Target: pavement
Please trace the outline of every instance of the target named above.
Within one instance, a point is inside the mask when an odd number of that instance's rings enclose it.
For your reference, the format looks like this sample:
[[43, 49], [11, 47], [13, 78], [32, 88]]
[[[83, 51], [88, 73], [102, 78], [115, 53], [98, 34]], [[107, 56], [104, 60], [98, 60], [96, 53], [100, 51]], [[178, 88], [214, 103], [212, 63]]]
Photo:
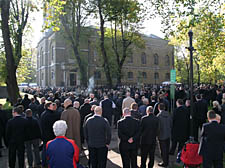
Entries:
[[[117, 129], [112, 128], [112, 139], [109, 148], [107, 164], [107, 168], [122, 168], [122, 162], [121, 157], [119, 153], [118, 146], [118, 136]], [[8, 151], [6, 148], [1, 149], [1, 150], [3, 157], [0, 157], [0, 168], [8, 168], [8, 159], [7, 155]], [[80, 159], [80, 163], [83, 165], [88, 165], [88, 150], [86, 149], [83, 151], [82, 151]], [[158, 165], [159, 162], [161, 162], [159, 149], [157, 144], [155, 155], [155, 161], [154, 168], [160, 168]], [[174, 168], [174, 165], [176, 165], [176, 168], [180, 166], [182, 167], [181, 163], [177, 165], [175, 162], [176, 158], [175, 156], [170, 156], [170, 161], [169, 168]], [[141, 160], [140, 153], [137, 158], [138, 164], [139, 168], [140, 166]], [[26, 168], [28, 167], [27, 163], [27, 159], [25, 160], [26, 164]], [[15, 168], [18, 168], [18, 164], [17, 167]], [[148, 161], [147, 162], [148, 164]]]

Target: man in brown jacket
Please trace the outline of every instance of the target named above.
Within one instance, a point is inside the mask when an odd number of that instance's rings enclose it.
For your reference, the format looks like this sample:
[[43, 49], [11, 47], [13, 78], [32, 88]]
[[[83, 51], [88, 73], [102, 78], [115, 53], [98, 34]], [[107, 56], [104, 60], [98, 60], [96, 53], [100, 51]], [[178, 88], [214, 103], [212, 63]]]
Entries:
[[75, 109], [72, 105], [72, 101], [70, 99], [66, 99], [64, 102], [64, 111], [62, 112], [61, 119], [65, 121], [66, 121], [68, 128], [66, 134], [66, 136], [67, 138], [75, 140], [75, 142], [81, 151], [80, 133], [80, 115], [79, 111]]

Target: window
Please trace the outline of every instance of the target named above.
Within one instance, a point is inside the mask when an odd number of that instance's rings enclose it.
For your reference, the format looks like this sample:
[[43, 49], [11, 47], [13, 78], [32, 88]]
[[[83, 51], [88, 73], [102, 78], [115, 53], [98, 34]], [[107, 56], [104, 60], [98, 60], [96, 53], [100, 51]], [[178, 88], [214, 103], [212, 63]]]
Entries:
[[51, 79], [54, 79], [55, 74], [53, 70], [51, 73]]
[[101, 79], [101, 72], [99, 71], [95, 71], [94, 74], [94, 78], [97, 79]]
[[52, 45], [51, 50], [51, 56], [53, 62], [54, 59], [54, 47]]
[[43, 49], [41, 49], [40, 54], [40, 65], [43, 66], [44, 64], [44, 54]]
[[145, 80], [147, 77], [147, 73], [146, 72], [142, 72], [142, 76]]
[[154, 54], [154, 64], [157, 65], [159, 64], [158, 55], [159, 54]]
[[155, 72], [154, 77], [155, 79], [159, 79], [159, 73], [157, 72]]
[[133, 79], [133, 72], [128, 72], [128, 79]]
[[41, 73], [41, 80], [45, 79], [44, 78], [44, 73]]
[[170, 58], [167, 54], [165, 57], [165, 65], [168, 66], [170, 65]]
[[170, 73], [166, 73], [165, 76], [165, 80], [168, 81], [170, 80]]
[[147, 60], [146, 62], [146, 53], [144, 51], [141, 55], [141, 62], [142, 64], [146, 64]]

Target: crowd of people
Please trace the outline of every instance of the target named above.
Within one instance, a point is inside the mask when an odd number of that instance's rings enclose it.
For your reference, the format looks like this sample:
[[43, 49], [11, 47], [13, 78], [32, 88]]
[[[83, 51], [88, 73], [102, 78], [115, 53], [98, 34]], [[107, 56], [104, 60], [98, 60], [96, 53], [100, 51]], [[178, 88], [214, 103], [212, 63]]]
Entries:
[[[219, 157], [210, 157], [215, 154], [221, 156], [221, 152], [218, 154], [224, 146], [217, 143], [224, 144], [225, 132], [223, 128], [225, 121], [225, 86], [202, 85], [194, 88], [194, 95], [193, 114], [190, 113], [190, 98], [189, 89], [182, 86], [176, 87], [175, 98], [175, 105], [171, 104], [170, 91], [169, 86], [163, 86], [155, 88], [151, 87], [120, 87], [112, 89], [102, 88], [94, 88], [90, 94], [87, 89], [41, 88], [28, 88], [23, 91], [33, 95], [30, 100], [27, 93], [23, 98], [19, 98], [12, 111], [12, 118], [8, 117], [7, 111], [8, 105], [0, 105], [0, 146], [3, 147], [2, 139], [4, 139], [4, 143], [9, 150], [8, 159], [10, 168], [14, 168], [16, 161], [16, 153], [18, 159], [19, 167], [24, 168], [24, 162], [25, 150], [28, 161], [29, 167], [72, 167], [76, 168], [79, 161], [79, 154], [83, 149], [86, 141], [89, 153], [89, 159], [88, 166], [92, 168], [106, 168], [108, 150], [112, 136], [111, 129], [118, 129], [119, 146], [118, 146], [124, 168], [136, 168], [138, 151], [140, 148], [141, 154], [141, 168], [145, 168], [147, 159], [149, 158], [148, 168], [154, 167], [155, 148], [158, 142], [162, 161], [158, 165], [166, 168], [169, 164], [169, 155], [176, 155], [176, 149], [178, 144], [177, 152], [181, 150], [191, 134], [196, 141], [207, 139], [204, 145], [199, 146], [208, 152], [203, 152], [203, 162], [204, 168], [213, 164], [220, 168], [223, 158]], [[209, 126], [205, 124], [207, 120], [215, 125], [211, 129], [207, 129]], [[201, 136], [199, 136], [199, 129], [203, 130]], [[218, 139], [212, 138], [214, 134]], [[210, 153], [210, 155], [205, 155], [205, 153]], [[211, 148], [212, 143], [215, 147]], [[216, 122], [219, 126], [215, 126]], [[218, 132], [214, 130], [218, 128]], [[192, 119], [192, 126], [190, 120]]]

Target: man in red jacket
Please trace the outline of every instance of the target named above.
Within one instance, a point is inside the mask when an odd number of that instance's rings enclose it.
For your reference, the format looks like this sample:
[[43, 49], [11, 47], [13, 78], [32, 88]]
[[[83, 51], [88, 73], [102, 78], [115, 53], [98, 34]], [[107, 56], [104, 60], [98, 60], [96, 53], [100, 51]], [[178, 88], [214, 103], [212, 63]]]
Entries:
[[65, 121], [61, 120], [54, 122], [53, 129], [54, 133], [56, 136], [57, 137], [53, 140], [49, 141], [48, 142], [46, 146], [46, 150], [49, 168], [64, 168], [62, 167], [71, 168], [77, 168], [77, 166], [76, 165], [79, 160], [79, 149], [74, 140], [68, 139], [65, 136], [66, 131], [67, 129], [67, 125]]

